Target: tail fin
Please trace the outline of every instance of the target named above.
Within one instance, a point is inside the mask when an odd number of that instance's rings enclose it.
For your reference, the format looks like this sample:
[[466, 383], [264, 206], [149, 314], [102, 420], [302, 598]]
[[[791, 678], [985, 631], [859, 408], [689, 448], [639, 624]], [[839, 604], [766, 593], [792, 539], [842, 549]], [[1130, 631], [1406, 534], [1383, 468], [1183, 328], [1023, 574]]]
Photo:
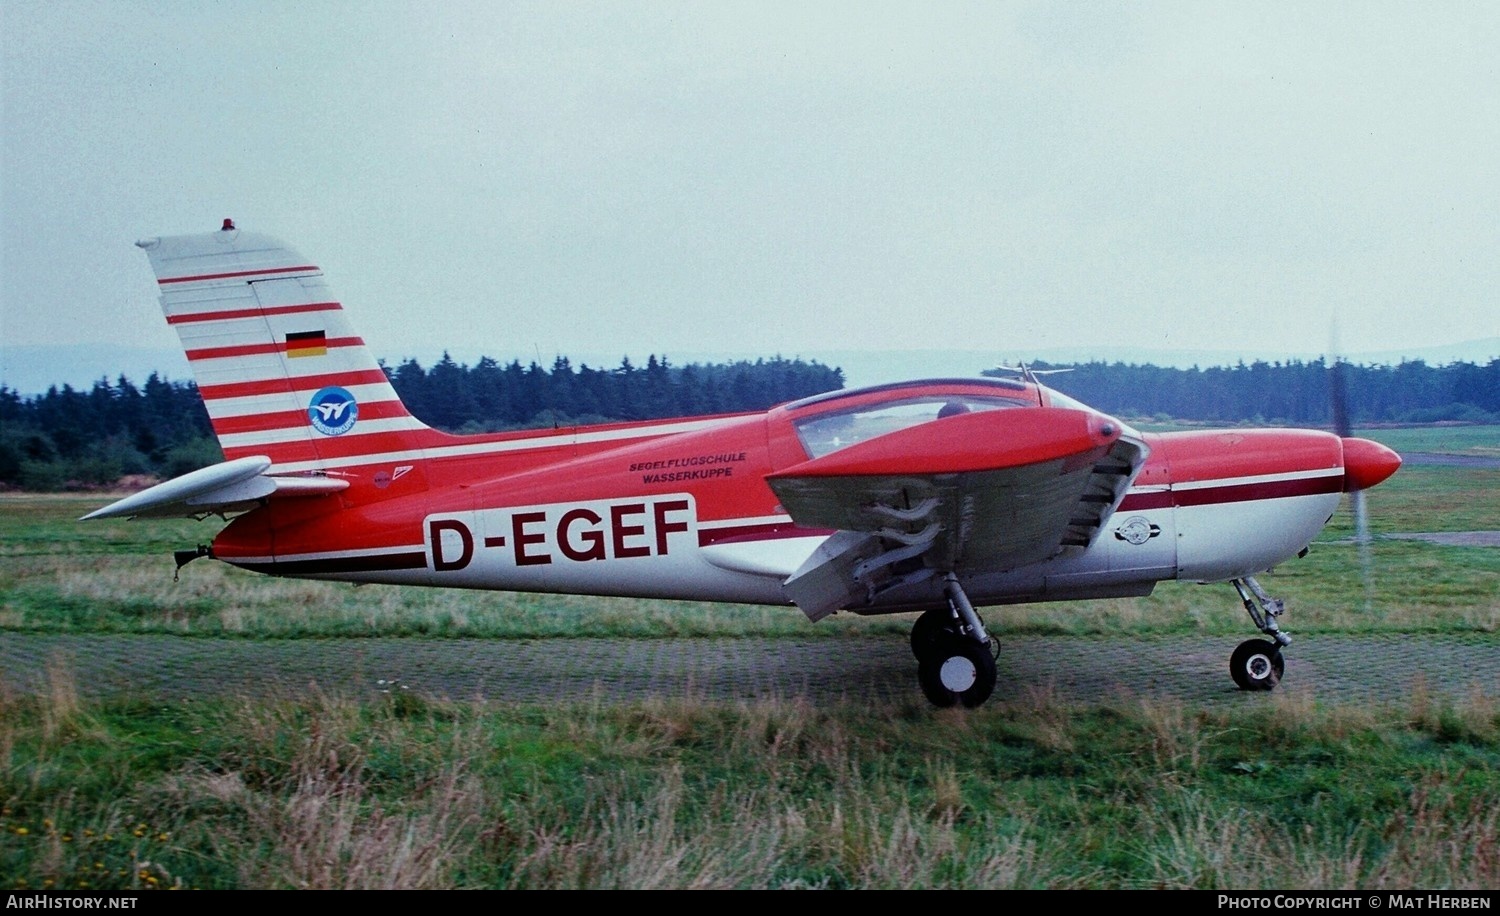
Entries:
[[219, 232], [140, 240], [157, 278], [166, 319], [178, 332], [226, 459], [259, 455], [271, 459], [270, 474], [291, 474], [358, 465], [410, 463], [437, 434], [408, 413], [379, 364], [350, 326], [342, 307], [329, 291], [319, 267], [274, 238], [240, 231], [227, 219]]

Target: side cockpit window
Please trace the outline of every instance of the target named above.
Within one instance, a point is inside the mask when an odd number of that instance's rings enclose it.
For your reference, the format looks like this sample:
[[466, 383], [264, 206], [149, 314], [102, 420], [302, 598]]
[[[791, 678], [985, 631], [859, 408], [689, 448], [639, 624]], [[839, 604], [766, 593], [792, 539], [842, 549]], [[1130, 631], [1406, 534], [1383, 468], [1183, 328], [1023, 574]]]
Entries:
[[930, 396], [892, 401], [830, 412], [794, 421], [799, 438], [810, 458], [816, 458], [873, 438], [913, 426], [962, 413], [1027, 406], [1017, 400], [969, 395]]

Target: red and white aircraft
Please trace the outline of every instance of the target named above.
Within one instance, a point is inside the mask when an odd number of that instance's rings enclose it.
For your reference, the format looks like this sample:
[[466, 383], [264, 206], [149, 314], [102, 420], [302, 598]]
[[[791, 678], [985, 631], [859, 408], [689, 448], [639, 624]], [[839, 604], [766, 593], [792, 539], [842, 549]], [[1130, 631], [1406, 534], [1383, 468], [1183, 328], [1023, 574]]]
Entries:
[[1274, 429], [1147, 434], [1036, 383], [1035, 377], [940, 379], [830, 392], [756, 413], [465, 436], [437, 432], [409, 414], [313, 264], [278, 240], [238, 230], [229, 220], [219, 232], [141, 240], [156, 275], [167, 320], [179, 333], [227, 461], [150, 488], [84, 517], [233, 516], [208, 548], [178, 552], [178, 566], [201, 554], [259, 573], [311, 579], [798, 606], [812, 621], [841, 610], [866, 615], [921, 611], [910, 633], [920, 687], [936, 706], [978, 706], [994, 689], [997, 648], [974, 606], [1149, 594], [1163, 579], [1232, 583], [1264, 639], [1248, 639], [1231, 656], [1231, 677], [1243, 689], [1270, 689], [1283, 673], [1282, 601], [1269, 596], [1252, 576], [1303, 552], [1336, 510], [1342, 494], [1373, 486], [1397, 471], [1401, 458], [1378, 443], [1311, 430]]

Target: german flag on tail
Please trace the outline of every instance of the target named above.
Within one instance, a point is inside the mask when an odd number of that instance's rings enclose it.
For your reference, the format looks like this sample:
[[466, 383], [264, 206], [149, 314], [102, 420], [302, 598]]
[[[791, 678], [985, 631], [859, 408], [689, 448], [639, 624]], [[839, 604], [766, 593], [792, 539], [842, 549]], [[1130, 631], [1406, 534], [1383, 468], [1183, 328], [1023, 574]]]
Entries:
[[327, 347], [325, 330], [287, 333], [285, 342], [287, 358], [294, 358], [322, 356], [327, 354]]

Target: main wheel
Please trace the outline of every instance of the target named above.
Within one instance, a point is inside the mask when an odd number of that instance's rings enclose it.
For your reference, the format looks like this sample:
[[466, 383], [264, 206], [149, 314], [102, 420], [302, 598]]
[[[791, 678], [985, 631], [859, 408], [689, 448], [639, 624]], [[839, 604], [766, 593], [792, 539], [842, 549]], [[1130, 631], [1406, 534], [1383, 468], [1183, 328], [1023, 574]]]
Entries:
[[992, 693], [997, 677], [995, 660], [988, 646], [969, 641], [950, 640], [919, 657], [918, 672], [919, 684], [924, 694], [936, 707], [947, 708], [960, 704], [971, 709], [982, 704]]
[[945, 608], [936, 608], [922, 613], [913, 625], [910, 636], [912, 651], [918, 661], [938, 647], [940, 643], [952, 641], [958, 637], [952, 612]]
[[1230, 673], [1237, 686], [1243, 690], [1269, 690], [1275, 687], [1284, 673], [1284, 661], [1279, 647], [1270, 641], [1262, 640], [1248, 640], [1238, 646], [1231, 656]]

